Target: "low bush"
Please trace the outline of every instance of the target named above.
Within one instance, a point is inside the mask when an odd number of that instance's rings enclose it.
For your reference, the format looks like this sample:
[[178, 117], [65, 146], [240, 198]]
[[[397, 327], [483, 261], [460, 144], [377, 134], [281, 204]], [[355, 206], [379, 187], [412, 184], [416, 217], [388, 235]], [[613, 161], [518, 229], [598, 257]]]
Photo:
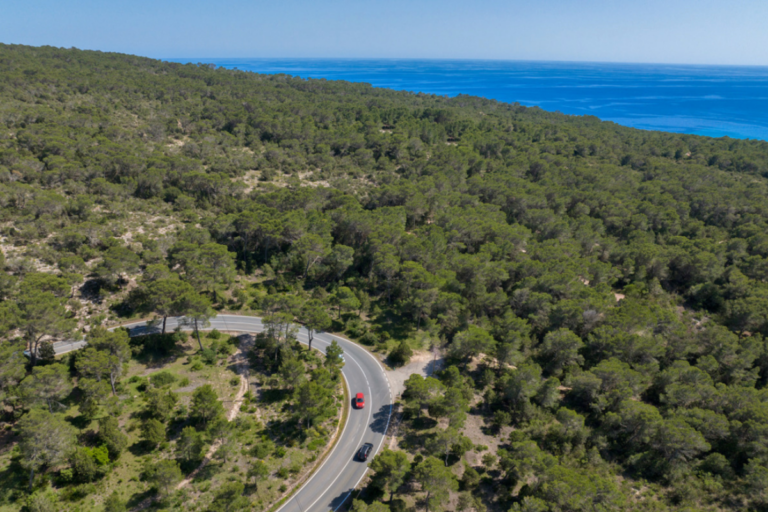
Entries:
[[[205, 348], [200, 354], [203, 362], [209, 365], [213, 365], [218, 361], [218, 356], [216, 352], [210, 348]], [[193, 367], [194, 370], [194, 364]]]
[[324, 446], [327, 442], [325, 439], [318, 439], [312, 440], [310, 443], [309, 442], [307, 448], [312, 451], [314, 451]]
[[369, 346], [373, 346], [379, 341], [379, 337], [375, 333], [368, 331], [360, 337], [360, 342], [364, 344]]
[[410, 346], [406, 340], [402, 340], [393, 351], [389, 354], [389, 358], [392, 364], [396, 366], [402, 366], [408, 363], [413, 354], [413, 352]]
[[352, 319], [346, 323], [346, 328], [345, 330], [348, 335], [354, 338], [359, 338], [367, 333], [367, 329], [364, 323], [359, 319]]
[[251, 450], [252, 456], [259, 459], [263, 459], [269, 456], [273, 452], [275, 447], [273, 442], [270, 439], [263, 439], [255, 445]]
[[168, 386], [174, 383], [177, 379], [177, 377], [171, 373], [167, 371], [162, 371], [151, 375], [149, 379], [153, 386], [157, 388], [162, 387]]
[[[177, 343], [180, 339], [180, 335], [176, 333], [165, 334], [152, 334], [141, 336], [132, 337], [130, 343], [133, 348], [135, 353], [140, 354], [148, 354], [167, 355], [175, 348]], [[181, 336], [186, 336], [182, 334]]]

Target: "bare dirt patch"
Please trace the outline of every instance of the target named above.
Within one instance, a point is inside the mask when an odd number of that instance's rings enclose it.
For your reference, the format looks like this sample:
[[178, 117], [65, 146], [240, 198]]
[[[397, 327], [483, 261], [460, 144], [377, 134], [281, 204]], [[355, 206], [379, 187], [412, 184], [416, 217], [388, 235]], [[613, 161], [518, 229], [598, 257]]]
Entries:
[[461, 432], [471, 440], [476, 446], [480, 445], [489, 447], [487, 451], [477, 451], [473, 450], [466, 453], [465, 457], [468, 463], [472, 466], [478, 466], [482, 465], [481, 458], [486, 453], [497, 454], [499, 448], [508, 437], [509, 432], [513, 429], [507, 427], [495, 435], [488, 433], [487, 427], [485, 427], [483, 417], [477, 413], [470, 413], [467, 417], [465, 425]]
[[418, 373], [425, 377], [432, 374], [443, 367], [445, 361], [439, 356], [435, 361], [433, 352], [422, 351], [414, 352], [408, 365], [392, 370], [386, 370], [385, 372], [392, 388], [393, 395], [397, 397], [401, 396], [405, 388], [404, 383], [411, 374]]

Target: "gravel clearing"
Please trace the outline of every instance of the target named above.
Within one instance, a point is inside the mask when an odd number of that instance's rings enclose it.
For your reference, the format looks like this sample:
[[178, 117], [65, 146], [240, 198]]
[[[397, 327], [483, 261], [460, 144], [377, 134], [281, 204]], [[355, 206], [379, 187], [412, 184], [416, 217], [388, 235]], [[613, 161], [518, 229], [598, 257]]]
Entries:
[[435, 371], [443, 368], [444, 360], [439, 356], [435, 362], [433, 353], [425, 351], [414, 352], [409, 364], [399, 368], [385, 371], [392, 388], [393, 397], [396, 399], [402, 394], [405, 388], [404, 383], [410, 375], [417, 373], [423, 376], [431, 375]]

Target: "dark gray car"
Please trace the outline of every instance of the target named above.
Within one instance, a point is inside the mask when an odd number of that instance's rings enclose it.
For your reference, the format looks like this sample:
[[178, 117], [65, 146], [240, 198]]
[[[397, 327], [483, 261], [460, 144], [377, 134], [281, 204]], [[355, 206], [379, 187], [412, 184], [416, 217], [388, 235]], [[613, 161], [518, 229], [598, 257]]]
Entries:
[[365, 443], [359, 450], [357, 454], [357, 456], [358, 460], [363, 461], [367, 461], [368, 457], [370, 454], [372, 450], [373, 446], [371, 443]]

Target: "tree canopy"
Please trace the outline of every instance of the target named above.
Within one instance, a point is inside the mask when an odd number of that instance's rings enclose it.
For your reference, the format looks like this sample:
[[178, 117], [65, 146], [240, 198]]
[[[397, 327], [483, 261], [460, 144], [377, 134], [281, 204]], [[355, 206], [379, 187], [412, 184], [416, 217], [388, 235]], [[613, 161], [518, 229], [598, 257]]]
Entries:
[[[197, 332], [217, 310], [240, 310], [264, 318], [262, 365], [277, 376], [267, 387], [283, 383], [291, 421], [307, 436], [335, 410], [332, 389], [344, 362], [339, 346], [330, 347], [324, 361], [295, 346], [323, 329], [346, 335], [395, 364], [432, 349], [444, 356], [446, 370], [407, 378], [402, 402], [411, 455], [423, 457], [409, 471], [431, 510], [449, 503], [480, 511], [483, 485], [494, 490], [491, 505], [508, 510], [741, 510], [768, 506], [768, 343], [768, 142], [633, 130], [587, 116], [571, 116], [465, 95], [452, 97], [387, 90], [362, 84], [253, 73], [97, 52], [0, 44], [0, 210], [3, 250], [0, 254], [0, 390], [4, 419], [43, 433], [45, 420], [58, 427], [58, 411], [76, 401], [84, 418], [101, 419], [119, 406], [126, 362], [135, 352], [125, 332], [100, 328], [153, 313], [163, 319], [184, 314]], [[453, 484], [471, 453], [466, 434], [478, 423], [496, 438], [498, 465], [478, 480], [468, 469], [460, 497]], [[181, 408], [169, 390], [148, 389], [141, 398], [145, 438], [164, 443], [160, 431]], [[197, 387], [189, 407], [198, 427], [215, 424], [223, 409], [213, 388]], [[85, 335], [90, 347], [62, 361], [52, 361], [50, 343]], [[22, 452], [35, 472], [63, 460], [55, 445], [47, 453]], [[160, 488], [169, 491], [181, 475], [174, 461], [158, 464]], [[103, 430], [111, 459], [124, 448], [112, 425]], [[216, 497], [220, 510], [238, 502], [239, 487], [229, 486]], [[198, 346], [213, 362], [232, 345], [204, 346], [198, 332]], [[377, 485], [396, 493], [397, 478], [380, 476]], [[68, 433], [60, 429], [57, 446], [69, 446]]]

